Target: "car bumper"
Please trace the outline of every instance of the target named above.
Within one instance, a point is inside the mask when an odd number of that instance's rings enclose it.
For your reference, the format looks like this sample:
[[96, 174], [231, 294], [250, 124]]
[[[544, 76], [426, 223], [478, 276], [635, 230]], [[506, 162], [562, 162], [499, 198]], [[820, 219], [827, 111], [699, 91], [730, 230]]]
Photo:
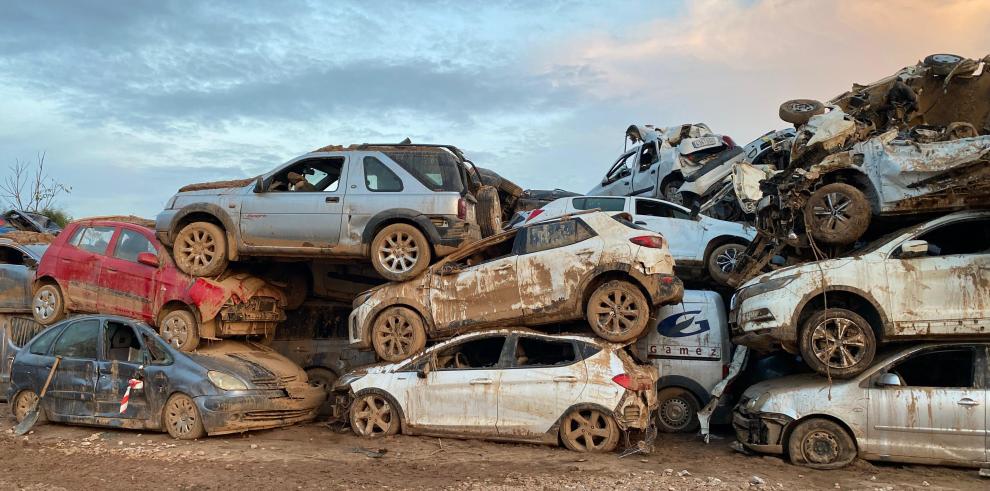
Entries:
[[653, 302], [655, 306], [660, 306], [677, 304], [682, 302], [684, 291], [684, 286], [682, 280], [671, 274], [657, 274], [658, 279], [654, 289]]
[[622, 429], [626, 430], [630, 429], [645, 430], [650, 426], [650, 420], [653, 413], [657, 408], [658, 404], [656, 399], [655, 392], [651, 390], [641, 391], [633, 391], [627, 390], [621, 400], [615, 411], [616, 419]]
[[434, 242], [434, 248], [439, 256], [444, 256], [451, 253], [462, 246], [469, 244], [481, 239], [481, 234], [480, 227], [476, 224], [464, 220], [454, 219], [447, 217], [441, 218], [432, 218], [431, 222], [437, 234], [437, 238]]
[[732, 424], [738, 441], [747, 448], [760, 453], [783, 454], [783, 444], [782, 437], [787, 426], [794, 420], [790, 417], [778, 414], [760, 413], [749, 414], [737, 408], [733, 413]]
[[774, 351], [783, 346], [792, 352], [797, 343], [797, 328], [791, 324], [797, 306], [789, 301], [781, 301], [780, 295], [758, 295], [744, 301], [738, 306], [730, 310], [728, 318], [733, 343], [746, 346], [761, 352]]
[[194, 399], [201, 415], [205, 431], [211, 435], [223, 434], [287, 426], [312, 420], [316, 417], [319, 408], [326, 399], [326, 393], [323, 389], [305, 384], [299, 384], [283, 390], [272, 390], [254, 391], [222, 396], [202, 396]]

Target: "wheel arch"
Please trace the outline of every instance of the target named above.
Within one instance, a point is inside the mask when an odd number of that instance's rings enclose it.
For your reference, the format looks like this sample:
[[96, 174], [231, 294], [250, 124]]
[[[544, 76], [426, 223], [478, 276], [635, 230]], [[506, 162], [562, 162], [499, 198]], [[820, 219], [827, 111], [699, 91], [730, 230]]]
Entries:
[[622, 429], [621, 423], [617, 417], [614, 409], [610, 409], [598, 403], [590, 402], [578, 402], [571, 405], [561, 413], [555, 422], [547, 432], [556, 435], [557, 445], [563, 445], [561, 430], [563, 419], [572, 412], [584, 409], [593, 409], [601, 411], [610, 417], [614, 421], [618, 428]]
[[238, 260], [239, 229], [233, 220], [218, 205], [206, 203], [204, 204], [192, 204], [181, 209], [172, 220], [165, 237], [166, 245], [173, 246], [176, 237], [181, 229], [191, 223], [201, 221], [211, 223], [220, 227], [225, 233], [227, 239], [228, 259], [233, 260]]
[[439, 234], [427, 216], [416, 210], [402, 208], [398, 209], [391, 209], [380, 212], [370, 218], [362, 231], [361, 238], [362, 244], [368, 248], [370, 255], [370, 245], [379, 232], [387, 226], [398, 223], [404, 223], [413, 226], [425, 236], [429, 244], [432, 255], [436, 257], [435, 245], [440, 241]]
[[650, 304], [651, 310], [654, 303], [654, 296], [644, 284], [644, 282], [630, 271], [629, 264], [615, 264], [598, 268], [586, 277], [580, 291], [582, 291], [580, 307], [582, 314], [587, 308], [588, 302], [595, 289], [605, 282], [612, 280], [621, 280], [629, 282], [640, 289]]
[[879, 195], [872, 182], [869, 178], [863, 171], [856, 167], [848, 166], [844, 166], [823, 174], [819, 181], [816, 189], [829, 184], [838, 183], [848, 184], [858, 189], [864, 193], [870, 203], [873, 213], [876, 213], [880, 208], [880, 200]]
[[[375, 387], [368, 387], [358, 391], [354, 395], [354, 400], [364, 395], [371, 394], [376, 394], [386, 398], [393, 404], [397, 411], [400, 424], [400, 429], [399, 433], [403, 434], [407, 434], [408, 424], [404, 409], [398, 399], [386, 390]], [[350, 407], [348, 407], [348, 420], [350, 416]]]
[[700, 407], [704, 407], [710, 400], [711, 396], [710, 392], [706, 390], [696, 381], [688, 377], [677, 375], [664, 376], [659, 378], [655, 386], [657, 394], [667, 389], [681, 389], [690, 393], [698, 402]]
[[861, 315], [869, 324], [875, 335], [878, 345], [884, 340], [884, 334], [889, 324], [889, 320], [880, 304], [870, 293], [851, 286], [830, 286], [825, 290], [821, 290], [807, 294], [798, 305], [791, 320], [791, 325], [794, 326], [795, 340], [800, 339], [800, 334], [807, 319], [827, 306], [831, 308], [835, 307], [848, 309]]
[[174, 299], [166, 302], [160, 307], [156, 316], [155, 317], [155, 323], [154, 327], [158, 330], [162, 320], [167, 314], [177, 310], [186, 310], [192, 314], [197, 325], [201, 328], [203, 324], [199, 310], [181, 300]]
[[387, 309], [393, 307], [402, 307], [407, 308], [418, 314], [423, 321], [428, 342], [435, 327], [432, 317], [427, 315], [427, 309], [423, 306], [417, 306], [418, 302], [414, 302], [405, 298], [399, 297], [390, 302], [383, 302], [373, 308], [367, 317], [367, 321], [364, 325], [360, 327], [362, 334], [362, 338], [367, 339], [371, 346], [371, 331], [372, 327], [382, 313]]

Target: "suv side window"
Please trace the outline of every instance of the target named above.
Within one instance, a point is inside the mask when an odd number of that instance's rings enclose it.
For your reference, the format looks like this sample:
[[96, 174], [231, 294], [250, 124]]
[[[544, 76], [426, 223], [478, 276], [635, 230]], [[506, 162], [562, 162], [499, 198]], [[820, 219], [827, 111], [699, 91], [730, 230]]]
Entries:
[[965, 220], [942, 226], [918, 236], [917, 240], [926, 240], [929, 244], [929, 256], [965, 255], [974, 254], [990, 254], [990, 219], [978, 219], [974, 220]]
[[975, 387], [975, 365], [976, 353], [973, 348], [965, 347], [929, 351], [912, 355], [891, 368], [887, 373], [894, 373], [900, 376], [905, 386], [945, 388], [970, 388]]
[[533, 253], [563, 247], [589, 239], [594, 235], [583, 222], [575, 219], [567, 219], [531, 225], [523, 229], [525, 238], [522, 244], [521, 254]]
[[102, 227], [86, 227], [82, 228], [73, 235], [71, 244], [85, 251], [102, 255], [105, 254], [114, 233], [114, 227], [100, 226]]
[[605, 212], [619, 212], [624, 210], [625, 204], [625, 198], [615, 197], [616, 198], [600, 197], [580, 197], [572, 199], [572, 205], [575, 209], [580, 210], [600, 209]]
[[690, 220], [690, 214], [680, 209], [655, 200], [643, 199], [637, 199], [635, 207], [636, 215], [641, 215], [665, 218], [670, 218]]
[[52, 351], [52, 355], [60, 355], [66, 358], [89, 359], [97, 359], [100, 325], [100, 321], [96, 319], [85, 319], [69, 325], [55, 343]]
[[141, 253], [145, 252], [154, 254], [158, 254], [152, 243], [139, 232], [125, 228], [123, 228], [117, 240], [117, 244], [114, 251], [114, 257], [137, 263], [137, 256]]
[[370, 191], [377, 192], [399, 192], [403, 190], [403, 184], [400, 178], [390, 169], [378, 159], [372, 156], [365, 156], [363, 162], [366, 188]]
[[445, 149], [391, 149], [382, 152], [429, 189], [436, 192], [460, 192], [465, 188], [460, 171], [460, 164], [455, 156]]

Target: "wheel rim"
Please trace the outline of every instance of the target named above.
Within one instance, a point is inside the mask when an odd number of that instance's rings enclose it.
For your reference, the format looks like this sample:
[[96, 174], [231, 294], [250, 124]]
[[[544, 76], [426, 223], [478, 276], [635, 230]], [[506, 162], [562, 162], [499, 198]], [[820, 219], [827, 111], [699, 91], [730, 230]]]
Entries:
[[206, 268], [212, 264], [218, 255], [217, 241], [212, 234], [205, 230], [199, 229], [193, 229], [183, 235], [174, 249], [177, 253], [175, 258], [179, 261], [189, 270], [197, 270]]
[[588, 451], [604, 449], [607, 445], [612, 433], [608, 417], [597, 410], [587, 409], [572, 413], [565, 422], [564, 429], [564, 436], [570, 445], [581, 450]]
[[635, 298], [622, 289], [611, 289], [599, 294], [594, 302], [595, 307], [593, 312], [596, 323], [600, 330], [609, 334], [616, 335], [624, 334], [633, 329], [641, 317], [640, 308]]
[[382, 397], [374, 395], [369, 395], [361, 398], [355, 402], [354, 415], [353, 422], [362, 436], [370, 436], [388, 433], [395, 421], [395, 418], [392, 407], [387, 400]]
[[169, 316], [164, 320], [161, 331], [162, 337], [169, 344], [176, 348], [181, 348], [187, 344], [189, 336], [190, 326], [182, 317], [176, 315], [174, 316]]
[[665, 401], [661, 406], [658, 414], [664, 424], [671, 428], [680, 429], [685, 427], [690, 424], [692, 416], [689, 403], [681, 398], [672, 398]]
[[727, 248], [716, 256], [715, 261], [718, 269], [725, 273], [731, 273], [734, 269], [738, 261], [740, 250], [739, 248]]
[[800, 113], [807, 112], [811, 112], [815, 110], [815, 105], [807, 103], [794, 103], [790, 104], [790, 111]]
[[400, 231], [396, 231], [386, 236], [380, 247], [378, 252], [379, 262], [390, 272], [399, 274], [408, 272], [416, 265], [421, 256], [419, 247], [411, 234]]
[[854, 366], [860, 362], [865, 355], [867, 339], [862, 327], [857, 325], [853, 321], [843, 318], [830, 318], [820, 323], [813, 329], [812, 338], [813, 355], [831, 368], [845, 369]]
[[944, 63], [949, 64], [958, 63], [962, 59], [960, 57], [952, 55], [940, 54], [932, 57], [932, 61], [939, 63]]
[[819, 430], [811, 432], [807, 435], [802, 443], [802, 450], [805, 456], [808, 461], [817, 464], [828, 464], [834, 462], [838, 459], [840, 452], [840, 445], [837, 438], [832, 433], [825, 431]]
[[841, 193], [834, 192], [828, 193], [817, 202], [813, 207], [813, 214], [819, 229], [830, 232], [835, 232], [847, 229], [852, 216], [848, 213], [848, 209], [853, 202], [850, 197]]
[[49, 319], [57, 312], [58, 306], [58, 300], [53, 292], [50, 289], [46, 288], [39, 291], [36, 295], [33, 303], [33, 307], [36, 314], [40, 319]]
[[21, 394], [17, 399], [15, 406], [15, 418], [18, 422], [23, 421], [31, 407], [35, 405], [39, 399], [37, 394], [27, 391]]
[[186, 435], [192, 432], [196, 425], [198, 417], [195, 406], [192, 401], [187, 398], [180, 397], [174, 399], [169, 405], [166, 415], [166, 421], [172, 434], [178, 436]]
[[377, 342], [382, 348], [385, 353], [391, 356], [402, 356], [409, 353], [413, 341], [414, 333], [414, 329], [411, 322], [402, 314], [391, 314], [385, 316], [383, 320], [378, 323], [375, 334]]

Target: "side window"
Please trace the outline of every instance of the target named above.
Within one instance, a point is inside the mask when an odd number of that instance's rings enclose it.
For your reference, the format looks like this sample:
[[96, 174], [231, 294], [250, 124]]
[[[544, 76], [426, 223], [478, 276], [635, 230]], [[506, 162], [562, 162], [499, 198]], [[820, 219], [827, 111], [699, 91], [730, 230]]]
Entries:
[[637, 199], [635, 207], [637, 215], [651, 216], [655, 217], [681, 219], [690, 220], [690, 214], [682, 210], [659, 201], [644, 199]]
[[100, 325], [100, 321], [96, 319], [88, 319], [73, 323], [66, 328], [55, 343], [52, 352], [53, 355], [60, 355], [66, 358], [93, 359], [97, 358]]
[[36, 355], [43, 355], [47, 354], [54, 340], [63, 329], [57, 328], [51, 328], [41, 333], [30, 345], [29, 352]]
[[969, 254], [990, 254], [990, 218], [980, 220], [967, 220], [946, 225], [927, 232], [917, 237], [918, 240], [926, 240], [929, 244], [928, 256], [964, 255]]
[[974, 388], [975, 351], [971, 348], [958, 348], [924, 352], [914, 355], [892, 367], [888, 372], [896, 374], [900, 376], [905, 386], [947, 388]]
[[105, 350], [104, 355], [104, 359], [110, 361], [141, 362], [141, 345], [136, 336], [132, 327], [122, 323], [110, 321], [106, 323], [105, 330], [104, 344]]
[[488, 368], [495, 367], [499, 362], [506, 337], [502, 336], [494, 336], [475, 339], [454, 345], [441, 350], [436, 356], [437, 370], [447, 370]]
[[632, 158], [635, 154], [633, 151], [620, 157], [607, 174], [606, 179], [606, 183], [611, 183], [631, 174], [632, 168]]
[[6, 246], [0, 246], [0, 264], [16, 265], [20, 266], [25, 264], [25, 256], [23, 253], [12, 247]]
[[600, 209], [601, 211], [614, 212], [623, 211], [625, 206], [625, 198], [590, 197], [572, 198], [572, 205], [575, 209], [580, 210]]
[[657, 144], [654, 140], [653, 142], [645, 143], [641, 148], [639, 160], [639, 171], [641, 172], [647, 169], [657, 162], [659, 155], [657, 148]]
[[297, 163], [279, 173], [272, 181], [268, 190], [273, 191], [318, 192], [334, 192], [338, 190], [344, 163], [344, 158], [340, 157], [309, 159]]
[[142, 338], [150, 356], [150, 361], [152, 365], [168, 365], [174, 361], [168, 351], [159, 338], [150, 336], [146, 334], [142, 334]]
[[72, 237], [74, 245], [85, 251], [98, 254], [105, 254], [110, 241], [113, 237], [114, 227], [86, 227], [81, 229]]
[[114, 257], [137, 263], [137, 255], [144, 252], [158, 254], [153, 244], [139, 232], [125, 228], [123, 228], [118, 238], [117, 244], [114, 251]]
[[366, 188], [371, 191], [376, 192], [398, 192], [403, 190], [403, 184], [400, 178], [380, 160], [372, 156], [365, 156], [363, 162]]
[[525, 254], [538, 252], [563, 247], [583, 241], [594, 236], [580, 220], [570, 219], [530, 225], [524, 229], [525, 239], [521, 253]]
[[424, 148], [414, 149], [402, 149], [394, 148], [383, 152], [391, 159], [425, 186], [435, 192], [460, 192], [465, 188], [461, 174], [461, 164], [455, 156], [448, 150], [439, 148], [429, 149]]
[[536, 338], [524, 337], [518, 337], [513, 359], [514, 367], [539, 367], [562, 366], [572, 364], [578, 360], [574, 347], [574, 343], [570, 341], [553, 341]]

